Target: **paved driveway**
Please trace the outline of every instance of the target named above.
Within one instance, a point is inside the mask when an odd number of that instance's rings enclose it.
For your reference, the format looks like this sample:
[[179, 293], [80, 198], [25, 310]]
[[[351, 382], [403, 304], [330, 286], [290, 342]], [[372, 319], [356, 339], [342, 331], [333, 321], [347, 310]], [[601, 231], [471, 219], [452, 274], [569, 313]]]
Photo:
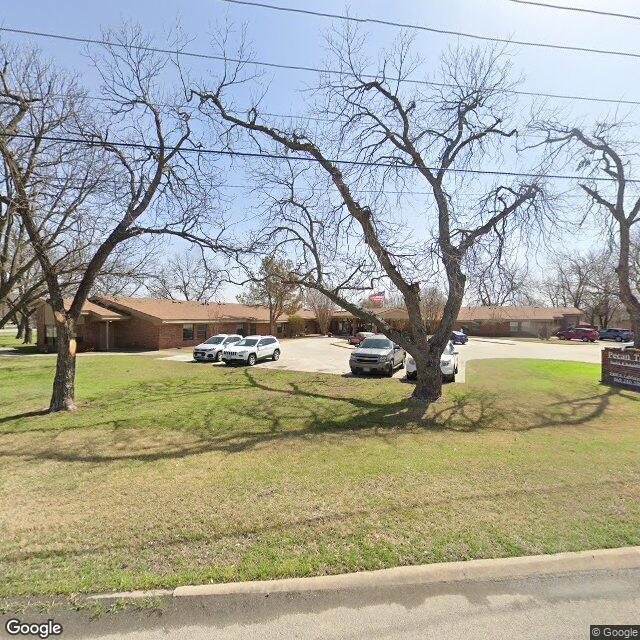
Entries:
[[[614, 343], [550, 342], [535, 342], [511, 340], [507, 339], [471, 338], [468, 344], [456, 346], [459, 356], [459, 371], [457, 382], [464, 382], [466, 363], [474, 359], [499, 358], [525, 358], [566, 360], [599, 363], [601, 351], [605, 346], [612, 346]], [[282, 356], [277, 362], [267, 361], [259, 363], [258, 367], [274, 369], [351, 375], [349, 365], [350, 348], [343, 339], [320, 337], [311, 337], [282, 341]], [[192, 361], [191, 351], [186, 351], [178, 354], [160, 356], [166, 359], [184, 361]], [[397, 378], [404, 376], [404, 370], [398, 370], [393, 376]], [[225, 366], [224, 364], [204, 365], [198, 366]]]

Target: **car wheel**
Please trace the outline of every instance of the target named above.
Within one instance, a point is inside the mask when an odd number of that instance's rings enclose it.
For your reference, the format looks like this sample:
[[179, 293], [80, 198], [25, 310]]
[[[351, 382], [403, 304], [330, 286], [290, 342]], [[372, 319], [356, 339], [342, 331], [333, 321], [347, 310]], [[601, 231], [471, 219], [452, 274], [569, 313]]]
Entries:
[[590, 340], [587, 338], [583, 338], [582, 340], [583, 342], [587, 342]]
[[617, 336], [616, 339], [617, 342], [622, 342], [623, 340], [621, 336]]
[[256, 364], [256, 361], [257, 359], [255, 354], [250, 354], [247, 359], [247, 364], [250, 366], [252, 366]]
[[451, 383], [455, 382], [455, 373], [454, 373], [450, 375], [443, 375], [443, 382], [447, 383]]
[[417, 377], [417, 373], [413, 372], [415, 373], [407, 373], [406, 376], [407, 380], [415, 380]]
[[351, 371], [354, 376], [358, 376], [359, 374], [359, 373], [358, 369], [354, 368], [351, 368]]
[[384, 375], [387, 377], [392, 377], [394, 372], [394, 368], [392, 363], [390, 363], [386, 369], [385, 368]]
[[216, 362], [220, 362], [222, 354], [220, 353], [222, 352], [217, 352], [213, 359], [215, 363]]
[[273, 351], [272, 359], [273, 361], [277, 361], [279, 359], [280, 355], [280, 351], [281, 350], [277, 349]]

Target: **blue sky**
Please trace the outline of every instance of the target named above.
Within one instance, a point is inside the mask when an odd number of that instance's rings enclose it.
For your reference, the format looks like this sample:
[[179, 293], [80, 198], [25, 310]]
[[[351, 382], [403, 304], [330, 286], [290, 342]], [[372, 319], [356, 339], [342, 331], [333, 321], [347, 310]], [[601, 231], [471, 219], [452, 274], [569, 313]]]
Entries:
[[[116, 26], [123, 20], [139, 23], [159, 37], [179, 19], [185, 32], [195, 39], [188, 48], [195, 51], [209, 51], [209, 33], [222, 21], [229, 20], [237, 24], [246, 23], [256, 58], [270, 61], [322, 67], [324, 55], [322, 46], [325, 33], [340, 24], [323, 18], [277, 12], [228, 4], [219, 0], [187, 0], [180, 2], [153, 2], [149, 0], [96, 2], [32, 0], [20, 3], [3, 3], [0, 21], [3, 26], [92, 37], [99, 36], [101, 27]], [[391, 2], [378, 0], [306, 2], [299, 0], [274, 0], [274, 4], [384, 19], [500, 37], [640, 52], [640, 22], [526, 6], [505, 0], [410, 0]], [[514, 69], [525, 76], [524, 89], [533, 91], [598, 96], [616, 99], [640, 99], [640, 89], [637, 85], [639, 59], [563, 51], [554, 51], [512, 45]], [[16, 43], [32, 41], [60, 65], [79, 72], [90, 89], [98, 88], [96, 74], [82, 57], [82, 45], [40, 38], [6, 35], [2, 38]], [[310, 74], [291, 71], [274, 71], [265, 75], [271, 86], [263, 108], [277, 112], [294, 112], [299, 99], [297, 90], [314, 79]], [[436, 61], [444, 48], [458, 41], [455, 37], [417, 32], [415, 43], [426, 62]], [[595, 0], [553, 0], [556, 4], [640, 14], [638, 0], [618, 0], [614, 3]], [[613, 113], [616, 106], [591, 103], [556, 101], [576, 118], [592, 120]], [[391, 27], [372, 25], [367, 27], [367, 47], [373, 55], [391, 42], [398, 30]], [[215, 69], [215, 63], [190, 62], [194, 76], [206, 75], [208, 69]], [[234, 206], [240, 211], [244, 207], [239, 200]], [[473, 42], [460, 38], [462, 44]]]

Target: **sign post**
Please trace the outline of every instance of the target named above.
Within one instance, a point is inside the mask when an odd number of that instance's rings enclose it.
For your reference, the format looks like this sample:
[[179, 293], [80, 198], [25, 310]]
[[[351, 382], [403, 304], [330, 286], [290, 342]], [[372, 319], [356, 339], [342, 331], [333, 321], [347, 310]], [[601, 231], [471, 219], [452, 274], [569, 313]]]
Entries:
[[640, 349], [605, 348], [602, 352], [602, 377], [601, 379], [603, 383], [628, 389], [640, 392]]

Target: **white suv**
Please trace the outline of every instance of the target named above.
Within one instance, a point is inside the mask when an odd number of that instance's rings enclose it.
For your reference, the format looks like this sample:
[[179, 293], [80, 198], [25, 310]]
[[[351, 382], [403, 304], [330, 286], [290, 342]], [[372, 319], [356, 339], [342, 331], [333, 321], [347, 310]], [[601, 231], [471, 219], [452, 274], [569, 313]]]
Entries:
[[[458, 372], [458, 353], [455, 349], [453, 343], [449, 340], [441, 357], [440, 366], [444, 382], [455, 382], [455, 377]], [[413, 357], [409, 356], [406, 363], [406, 376], [407, 380], [412, 380], [417, 378], [417, 369], [415, 361]]]
[[244, 338], [238, 342], [225, 348], [222, 353], [222, 359], [226, 364], [243, 363], [252, 366], [259, 360], [269, 358], [275, 361], [279, 359], [281, 351], [279, 342], [276, 337], [255, 335]]
[[219, 362], [224, 349], [241, 340], [242, 336], [235, 334], [218, 334], [211, 337], [204, 342], [194, 347], [193, 354], [194, 361], [202, 361]]

